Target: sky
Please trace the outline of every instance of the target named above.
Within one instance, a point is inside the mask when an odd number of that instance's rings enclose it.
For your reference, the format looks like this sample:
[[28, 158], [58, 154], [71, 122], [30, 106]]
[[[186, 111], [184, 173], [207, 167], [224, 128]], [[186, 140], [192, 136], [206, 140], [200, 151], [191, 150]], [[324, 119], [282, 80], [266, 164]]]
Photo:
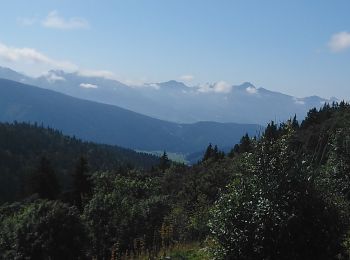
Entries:
[[236, 85], [249, 81], [256, 86], [300, 97], [317, 95], [328, 98], [332, 96], [350, 100], [350, 1], [346, 0], [240, 0], [123, 0], [34, 0], [30, 1], [14, 0], [1, 0], [0, 5], [0, 65], [34, 76], [41, 75], [51, 69], [61, 69], [67, 71], [78, 71], [83, 74], [101, 76], [117, 79], [125, 83], [138, 85], [147, 82], [160, 82], [172, 79], [182, 81], [189, 85], [221, 82]]

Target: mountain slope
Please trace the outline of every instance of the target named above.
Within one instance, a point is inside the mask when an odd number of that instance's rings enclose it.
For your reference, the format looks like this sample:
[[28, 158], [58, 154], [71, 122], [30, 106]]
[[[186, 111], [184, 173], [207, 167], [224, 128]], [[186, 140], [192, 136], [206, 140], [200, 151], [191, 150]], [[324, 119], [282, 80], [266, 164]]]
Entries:
[[50, 162], [59, 180], [63, 190], [67, 189], [70, 183], [71, 175], [80, 156], [84, 156], [87, 160], [90, 171], [116, 170], [131, 165], [137, 168], [149, 169], [159, 163], [158, 157], [114, 146], [100, 145], [92, 143], [84, 142], [75, 138], [62, 135], [59, 131], [22, 123], [8, 124], [0, 122], [0, 202], [9, 201], [20, 198], [23, 191], [21, 186], [28, 175], [32, 174], [37, 168], [42, 157], [46, 157]]
[[190, 87], [180, 82], [172, 80], [161, 83], [150, 83], [138, 87], [128, 86], [118, 81], [99, 77], [89, 77], [76, 73], [66, 73], [62, 71], [50, 71], [46, 74], [38, 78], [30, 78], [6, 68], [0, 68], [0, 77], [57, 91], [75, 97], [114, 105], [156, 118], [169, 121], [185, 123], [191, 123], [202, 121], [231, 122], [265, 124], [271, 120], [280, 121], [288, 120], [291, 115], [296, 114], [299, 119], [304, 118], [308, 110], [314, 107], [320, 107], [326, 102], [331, 102], [336, 99], [329, 100], [315, 96], [303, 98], [299, 98], [261, 88], [257, 88], [250, 83], [246, 82], [238, 86], [230, 86], [224, 83], [208, 84]]
[[164, 150], [172, 152], [189, 153], [203, 150], [211, 142], [221, 147], [231, 146], [239, 141], [240, 137], [247, 132], [251, 135], [256, 134], [260, 127], [252, 124], [247, 124], [200, 122], [193, 124], [178, 124], [156, 119], [114, 106], [78, 99], [55, 92], [7, 80], [0, 79], [0, 121], [9, 122], [14, 120], [36, 122], [61, 130], [66, 134], [75, 135], [82, 139], [102, 143], [118, 145], [129, 148], [147, 151]]

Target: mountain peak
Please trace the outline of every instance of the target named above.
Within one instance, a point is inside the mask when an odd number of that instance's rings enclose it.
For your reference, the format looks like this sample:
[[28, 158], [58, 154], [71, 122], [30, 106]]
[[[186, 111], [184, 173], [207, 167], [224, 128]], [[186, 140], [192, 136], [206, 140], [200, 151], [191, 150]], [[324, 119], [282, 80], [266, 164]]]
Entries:
[[175, 89], [188, 89], [189, 87], [183, 83], [175, 80], [169, 80], [169, 81], [158, 83], [157, 84], [160, 88]]
[[250, 82], [243, 82], [243, 83], [237, 86], [238, 87], [245, 88], [250, 87], [254, 87], [255, 89], [255, 86]]
[[252, 83], [248, 82], [245, 82], [239, 85], [235, 86], [234, 85], [234, 89], [240, 90], [241, 91], [245, 91], [256, 90], [256, 88]]
[[254, 87], [255, 89], [255, 86], [250, 82], [244, 82], [239, 86], [250, 87]]

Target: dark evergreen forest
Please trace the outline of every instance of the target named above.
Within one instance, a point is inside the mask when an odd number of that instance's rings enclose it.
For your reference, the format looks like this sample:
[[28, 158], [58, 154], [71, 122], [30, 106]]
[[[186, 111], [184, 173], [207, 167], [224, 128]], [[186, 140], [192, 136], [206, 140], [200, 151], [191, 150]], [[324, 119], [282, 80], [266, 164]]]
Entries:
[[120, 169], [134, 168], [149, 169], [158, 163], [158, 157], [115, 146], [105, 145], [88, 142], [84, 142], [74, 137], [65, 136], [61, 132], [51, 128], [23, 123], [13, 122], [15, 123], [0, 123], [0, 202], [7, 202], [22, 199], [29, 195], [25, 190], [29, 180], [39, 169], [44, 158], [54, 173], [61, 191], [64, 192], [70, 189], [72, 180], [71, 177], [81, 156], [88, 161], [90, 172], [101, 171], [116, 171]]

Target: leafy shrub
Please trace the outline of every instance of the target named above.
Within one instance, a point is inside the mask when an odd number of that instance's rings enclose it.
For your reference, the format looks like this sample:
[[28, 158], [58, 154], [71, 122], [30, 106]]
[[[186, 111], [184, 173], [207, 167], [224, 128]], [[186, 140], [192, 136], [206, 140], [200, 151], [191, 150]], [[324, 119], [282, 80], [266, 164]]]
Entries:
[[344, 251], [342, 245], [348, 226], [348, 216], [346, 204], [342, 199], [327, 195], [327, 191], [319, 188], [315, 185], [314, 174], [290, 147], [292, 131], [286, 127], [285, 134], [278, 138], [267, 138], [263, 136], [254, 149], [254, 153], [245, 155], [242, 159], [241, 169], [241, 177], [237, 178], [230, 186], [229, 191], [218, 200], [212, 211], [212, 218], [210, 222], [211, 234], [215, 244], [213, 251], [215, 257], [219, 259], [286, 259], [290, 260], [305, 259], [334, 259]]
[[32, 203], [22, 204], [18, 203], [1, 207], [0, 212], [1, 217], [0, 222], [0, 255], [2, 259], [80, 259], [84, 257], [84, 246], [86, 239], [84, 228], [76, 208], [57, 201], [38, 200]]

